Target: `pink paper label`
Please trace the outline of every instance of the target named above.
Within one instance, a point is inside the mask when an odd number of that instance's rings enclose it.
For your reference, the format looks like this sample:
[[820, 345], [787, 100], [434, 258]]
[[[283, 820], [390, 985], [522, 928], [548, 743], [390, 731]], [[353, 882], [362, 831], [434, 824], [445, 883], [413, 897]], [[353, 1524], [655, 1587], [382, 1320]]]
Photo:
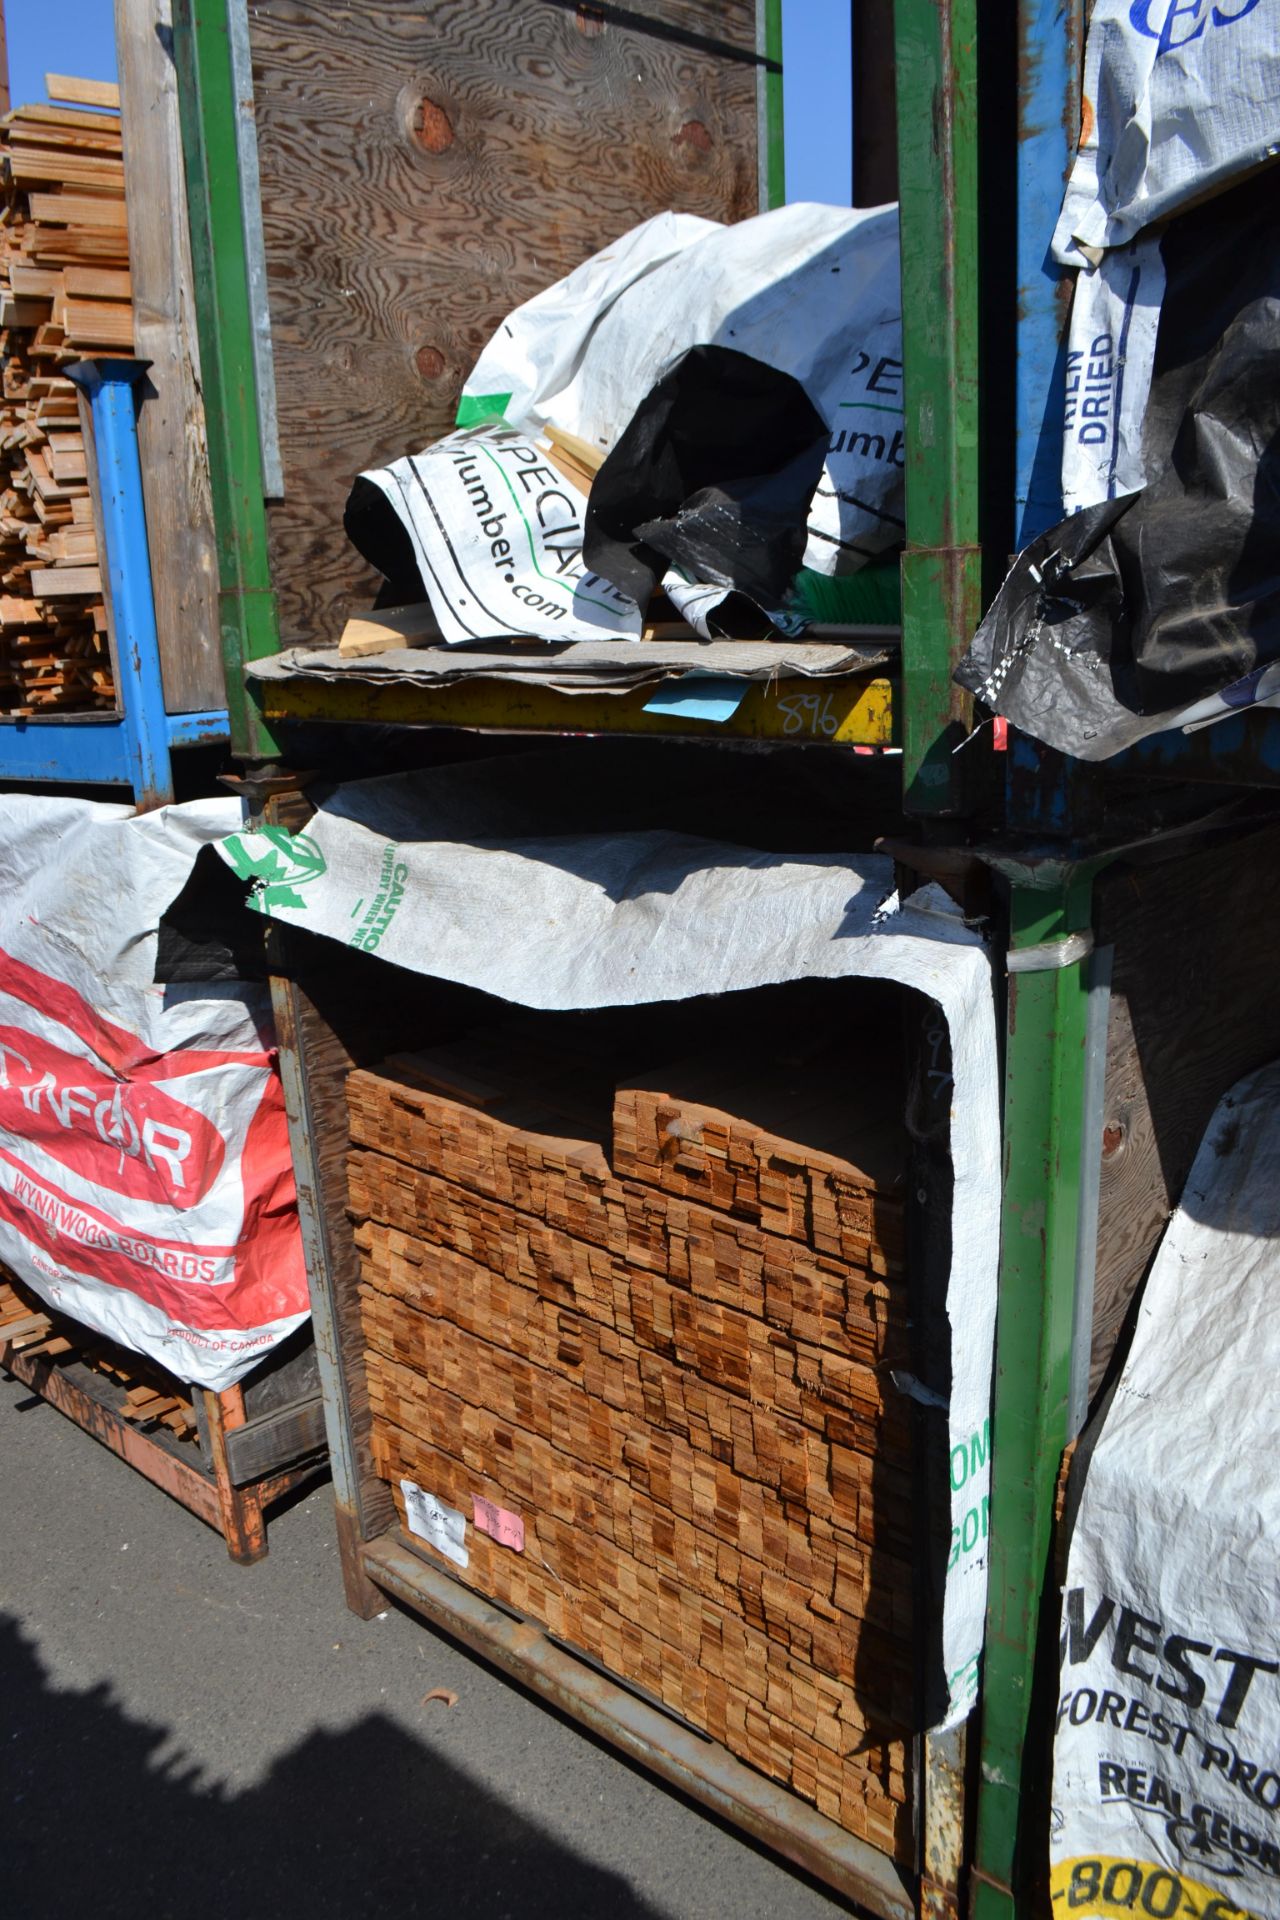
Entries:
[[487, 1534], [501, 1544], [518, 1552], [523, 1552], [525, 1545], [524, 1523], [521, 1517], [514, 1513], [499, 1507], [481, 1496], [473, 1495], [474, 1523], [477, 1529]]

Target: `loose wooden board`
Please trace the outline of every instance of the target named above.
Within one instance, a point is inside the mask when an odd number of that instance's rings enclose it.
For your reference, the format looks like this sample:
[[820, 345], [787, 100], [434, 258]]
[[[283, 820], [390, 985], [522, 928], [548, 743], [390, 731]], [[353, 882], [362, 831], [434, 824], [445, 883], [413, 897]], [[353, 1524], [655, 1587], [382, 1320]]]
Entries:
[[92, 108], [118, 109], [120, 105], [120, 90], [116, 83], [86, 79], [54, 73], [45, 74], [45, 88], [51, 101], [60, 101]]
[[439, 627], [430, 605], [424, 604], [407, 608], [355, 616], [347, 621], [339, 640], [339, 653], [346, 658], [368, 657], [398, 648], [433, 644], [439, 640]]

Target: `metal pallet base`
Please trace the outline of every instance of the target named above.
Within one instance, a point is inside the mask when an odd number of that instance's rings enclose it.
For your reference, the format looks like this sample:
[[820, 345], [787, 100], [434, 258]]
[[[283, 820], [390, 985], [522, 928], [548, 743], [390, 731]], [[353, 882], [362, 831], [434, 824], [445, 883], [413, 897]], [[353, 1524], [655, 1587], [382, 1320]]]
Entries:
[[882, 1853], [838, 1826], [799, 1798], [736, 1760], [718, 1743], [702, 1737], [565, 1650], [531, 1622], [515, 1618], [427, 1564], [390, 1533], [362, 1547], [361, 1562], [369, 1580], [564, 1713], [732, 1825], [744, 1831], [883, 1920], [912, 1920], [917, 1912], [913, 1878]]
[[208, 1473], [176, 1456], [161, 1443], [138, 1430], [105, 1401], [68, 1376], [51, 1356], [24, 1354], [0, 1340], [0, 1368], [58, 1410], [223, 1536], [232, 1559], [246, 1565], [266, 1557], [268, 1546], [264, 1509], [327, 1467], [325, 1455], [297, 1463], [248, 1484], [234, 1485], [227, 1463], [225, 1442], [238, 1414], [243, 1421], [243, 1399], [238, 1390], [205, 1396], [212, 1470]]

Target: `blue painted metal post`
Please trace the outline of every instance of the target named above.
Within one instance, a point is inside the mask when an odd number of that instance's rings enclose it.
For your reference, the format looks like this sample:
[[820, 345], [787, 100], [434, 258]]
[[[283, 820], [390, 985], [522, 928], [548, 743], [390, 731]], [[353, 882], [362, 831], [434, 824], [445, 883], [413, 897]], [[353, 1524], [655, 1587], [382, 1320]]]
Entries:
[[1074, 153], [1079, 112], [1081, 0], [1022, 0], [1018, 20], [1017, 312], [1015, 527], [1018, 549], [1062, 518], [1061, 459], [1065, 393], [1066, 334], [1073, 275], [1053, 262], [1049, 248], [1060, 210], [1065, 180]]
[[[1018, 550], [1062, 518], [1061, 463], [1065, 403], [1067, 331], [1074, 274], [1054, 263], [1049, 250], [1079, 129], [1083, 0], [1021, 0], [1018, 8], [1017, 185], [1017, 285], [1015, 527]], [[1032, 832], [1058, 834], [1066, 831], [1072, 810], [1075, 765], [1016, 732], [1010, 737], [1008, 825]]]
[[136, 384], [146, 370], [147, 361], [105, 358], [83, 361], [67, 371], [91, 403], [108, 578], [116, 645], [117, 697], [124, 725], [127, 773], [140, 813], [174, 800], [168, 724], [164, 701], [137, 437]]

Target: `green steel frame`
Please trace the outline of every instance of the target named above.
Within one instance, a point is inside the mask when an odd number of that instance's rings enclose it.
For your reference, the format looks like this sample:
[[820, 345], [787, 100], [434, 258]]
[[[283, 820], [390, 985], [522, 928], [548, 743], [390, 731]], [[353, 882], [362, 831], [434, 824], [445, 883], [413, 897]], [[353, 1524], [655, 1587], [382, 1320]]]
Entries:
[[757, 0], [757, 53], [759, 60], [759, 211], [771, 210], [785, 204], [785, 164], [784, 145], [782, 0]]
[[273, 757], [277, 745], [246, 688], [244, 663], [280, 651], [279, 629], [269, 561], [253, 339], [236, 132], [236, 106], [227, 0], [174, 0], [173, 24], [194, 275], [196, 309], [219, 571], [220, 624], [233, 754], [251, 762]]
[[951, 679], [952, 668], [973, 634], [980, 611], [978, 384], [978, 89], [977, 0], [896, 0], [895, 17], [905, 388], [907, 542], [902, 558], [902, 724], [904, 800], [908, 811], [925, 817], [960, 813], [969, 758], [954, 753], [968, 732], [972, 704]]
[[1095, 865], [1054, 862], [1010, 871], [1008, 999], [1006, 1033], [1002, 1235], [993, 1404], [988, 1613], [981, 1700], [980, 1755], [971, 1910], [975, 1920], [1013, 1920], [1027, 1912], [1038, 1864], [1029, 1856], [1027, 1787], [1038, 1756], [1031, 1719], [1042, 1597], [1049, 1571], [1057, 1478], [1069, 1431], [1088, 1039], [1090, 918]]
[[[1030, 1721], [1043, 1592], [1049, 1568], [1056, 1482], [1069, 1427], [1086, 1089], [1089, 994], [1087, 948], [1095, 863], [994, 860], [1009, 882], [1002, 1241], [993, 1404], [988, 1630], [979, 1720], [980, 1766], [973, 1770], [971, 1910], [977, 1920], [1018, 1920], [1030, 1910], [1035, 1873], [1025, 1788], [1038, 1751]], [[979, 449], [979, 281], [1009, 241], [1007, 218], [981, 225], [978, 172], [979, 11], [975, 0], [894, 0], [907, 444], [901, 707], [905, 804], [927, 834], [972, 810], [965, 779], [981, 750], [955, 755], [969, 733], [972, 711], [950, 676], [981, 614], [979, 511], [984, 489], [1001, 483]], [[1019, 191], [1033, 225], [1061, 191], [1062, 118], [1018, 129], [1040, 145], [1019, 155]], [[1022, 89], [1070, 84], [1070, 6], [1049, 22], [1061, 47], [1036, 32]], [[1060, 302], [1041, 327], [1051, 362]], [[1039, 421], [1048, 370], [1033, 367]], [[1053, 298], [1036, 289], [1034, 321]], [[1020, 0], [1019, 23], [1025, 19], [1042, 0]]]

